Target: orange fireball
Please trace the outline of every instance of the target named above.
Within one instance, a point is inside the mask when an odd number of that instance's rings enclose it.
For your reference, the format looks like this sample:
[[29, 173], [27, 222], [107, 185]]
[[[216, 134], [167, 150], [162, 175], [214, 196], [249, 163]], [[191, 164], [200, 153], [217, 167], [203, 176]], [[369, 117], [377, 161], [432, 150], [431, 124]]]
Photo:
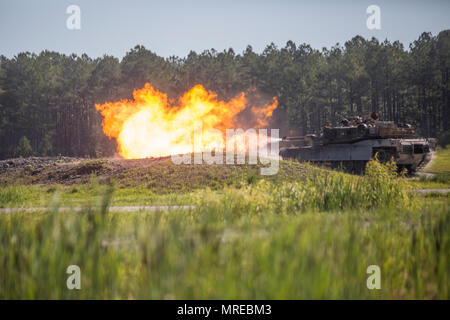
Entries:
[[[217, 138], [209, 129], [217, 129], [223, 132], [227, 129], [231, 129], [239, 127], [237, 123], [236, 116], [247, 107], [246, 95], [242, 92], [226, 103], [218, 99], [216, 94], [207, 90], [201, 85], [196, 85], [175, 102], [168, 99], [167, 95], [154, 89], [150, 84], [146, 83], [144, 88], [133, 91], [134, 100], [124, 100], [95, 105], [96, 109], [100, 111], [103, 117], [103, 131], [109, 137], [117, 140], [119, 154], [123, 157], [129, 159], [164, 156], [193, 152], [192, 138], [196, 124], [201, 122], [202, 128], [202, 139], [201, 143], [204, 148], [214, 144]], [[272, 104], [263, 108], [252, 107], [251, 111], [257, 116], [256, 122], [260, 124], [267, 124], [267, 120], [277, 106], [277, 102], [274, 97]]]

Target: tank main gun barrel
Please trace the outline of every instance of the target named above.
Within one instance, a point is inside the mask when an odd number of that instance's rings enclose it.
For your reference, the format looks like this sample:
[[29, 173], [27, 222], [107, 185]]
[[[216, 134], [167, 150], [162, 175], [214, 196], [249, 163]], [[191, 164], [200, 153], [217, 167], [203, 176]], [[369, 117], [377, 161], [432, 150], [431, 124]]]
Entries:
[[311, 136], [289, 136], [291, 137], [286, 136], [282, 138], [282, 141], [310, 141], [312, 140]]

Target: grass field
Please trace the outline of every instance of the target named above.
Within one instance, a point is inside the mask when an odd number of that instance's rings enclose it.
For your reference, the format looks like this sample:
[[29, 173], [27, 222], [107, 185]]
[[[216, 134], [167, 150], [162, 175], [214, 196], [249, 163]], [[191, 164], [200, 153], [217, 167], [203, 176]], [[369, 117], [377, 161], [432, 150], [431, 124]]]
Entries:
[[[252, 171], [241, 173], [230, 180], [224, 179], [212, 186], [197, 179], [198, 186], [168, 193], [152, 185], [125, 186], [118, 181], [113, 184], [102, 184], [94, 177], [88, 184], [61, 186], [13, 185], [0, 189], [0, 204], [5, 207], [47, 206], [43, 212], [0, 214], [0, 299], [54, 298], [73, 299], [89, 298], [140, 299], [247, 299], [370, 298], [405, 299], [409, 298], [446, 299], [450, 297], [449, 263], [450, 245], [450, 201], [448, 197], [426, 198], [409, 193], [410, 180], [399, 178], [392, 167], [370, 162], [365, 176], [356, 176], [294, 163], [286, 162], [280, 176], [263, 180]], [[187, 204], [194, 206], [188, 210], [122, 213], [108, 212], [108, 205]], [[81, 269], [82, 290], [68, 290], [66, 286], [66, 267], [77, 264]], [[381, 272], [381, 290], [369, 290], [366, 285], [368, 275], [365, 270], [371, 265], [379, 265]], [[58, 206], [85, 206], [81, 212], [58, 212]], [[187, 179], [179, 172], [174, 174], [181, 181]]]
[[444, 148], [439, 148], [434, 154], [432, 162], [425, 168], [424, 173], [421, 177], [417, 178], [409, 179], [410, 188], [415, 189], [437, 189], [450, 188], [450, 147]]
[[429, 167], [427, 167], [427, 171], [429, 172], [436, 173], [450, 173], [450, 148], [449, 146], [446, 148], [438, 148], [436, 155], [433, 160]]
[[[114, 195], [111, 200], [111, 205], [151, 205], [174, 204], [189, 204], [192, 194], [209, 189], [212, 193], [225, 187], [238, 188], [255, 183], [262, 179], [276, 183], [303, 181], [307, 178], [322, 172], [333, 173], [307, 164], [291, 161], [281, 161], [278, 174], [270, 176], [260, 176], [259, 171], [260, 165], [175, 165], [169, 158], [153, 163], [129, 167], [125, 170], [111, 170], [112, 165], [104, 160], [87, 160], [62, 169], [58, 168], [41, 175], [30, 175], [29, 171], [33, 172], [34, 169], [21, 168], [4, 174], [0, 178], [0, 207], [46, 207], [58, 193], [60, 203], [64, 205], [92, 205], [97, 201], [108, 185], [114, 184]], [[57, 178], [49, 182], [45, 179], [48, 175], [66, 177], [65, 181]], [[71, 180], [72, 175], [79, 178]], [[86, 174], [80, 177], [80, 171]]]

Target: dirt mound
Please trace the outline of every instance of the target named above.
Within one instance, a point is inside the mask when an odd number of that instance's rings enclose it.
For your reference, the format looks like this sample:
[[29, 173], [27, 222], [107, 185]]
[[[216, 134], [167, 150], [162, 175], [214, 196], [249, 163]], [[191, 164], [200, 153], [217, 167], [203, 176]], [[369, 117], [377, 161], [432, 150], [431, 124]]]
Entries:
[[96, 172], [101, 172], [103, 168], [103, 161], [69, 157], [32, 157], [28, 158], [23, 158], [9, 159], [0, 161], [0, 185], [14, 184], [57, 183], [69, 183], [74, 179]]
[[[260, 165], [209, 165], [205, 164], [195, 165], [175, 165], [169, 157], [151, 158], [131, 160], [118, 158], [96, 159], [90, 159], [66, 157], [48, 157], [44, 158], [32, 157], [29, 158], [10, 159], [0, 161], [0, 186], [37, 184], [38, 185], [50, 185], [55, 184], [68, 185], [88, 183], [95, 181], [101, 184], [113, 182], [117, 185], [125, 187], [143, 186], [156, 192], [188, 191], [208, 187], [214, 189], [221, 188], [226, 185], [240, 185], [244, 183], [252, 183], [264, 177], [260, 175]], [[273, 176], [264, 176], [268, 179], [279, 180], [294, 180], [303, 178], [314, 170], [322, 170], [301, 163], [289, 161], [281, 161], [279, 173]]]
[[6, 172], [9, 170], [13, 170], [19, 168], [26, 168], [36, 173], [50, 165], [54, 165], [58, 163], [71, 163], [84, 160], [80, 158], [64, 157], [30, 157], [28, 158], [19, 158], [3, 160], [0, 161], [0, 175]]

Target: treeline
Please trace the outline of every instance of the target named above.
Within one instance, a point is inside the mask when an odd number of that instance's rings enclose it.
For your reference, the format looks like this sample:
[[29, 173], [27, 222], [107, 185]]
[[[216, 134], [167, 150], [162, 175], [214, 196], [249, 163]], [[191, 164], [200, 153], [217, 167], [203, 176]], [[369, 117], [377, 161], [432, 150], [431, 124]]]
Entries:
[[116, 144], [103, 135], [101, 128], [101, 117], [94, 108], [94, 104], [132, 97], [133, 89], [142, 87], [146, 81], [175, 98], [198, 83], [216, 92], [221, 99], [227, 99], [242, 91], [255, 88], [261, 93], [278, 98], [279, 108], [274, 112], [272, 127], [282, 128], [281, 134], [304, 134], [318, 132], [322, 126], [339, 122], [339, 115], [365, 114], [374, 111], [380, 113], [382, 119], [411, 124], [417, 127], [418, 133], [426, 137], [440, 137], [442, 141], [449, 140], [450, 118], [450, 89], [449, 80], [450, 58], [450, 30], [444, 30], [436, 36], [425, 32], [406, 50], [400, 42], [379, 41], [373, 37], [370, 41], [357, 36], [342, 45], [316, 50], [306, 44], [296, 44], [290, 40], [284, 48], [277, 48], [274, 44], [268, 45], [261, 54], [255, 53], [250, 46], [240, 55], [231, 50], [220, 52], [211, 49], [201, 53], [191, 52], [186, 58], [172, 57], [165, 59], [141, 46], [136, 46], [120, 61], [111, 55], [93, 60], [84, 54], [67, 56], [56, 52], [44, 51], [37, 55], [33, 53], [21, 53], [11, 59], [0, 56], [0, 158], [34, 155], [109, 156], [115, 154]]

